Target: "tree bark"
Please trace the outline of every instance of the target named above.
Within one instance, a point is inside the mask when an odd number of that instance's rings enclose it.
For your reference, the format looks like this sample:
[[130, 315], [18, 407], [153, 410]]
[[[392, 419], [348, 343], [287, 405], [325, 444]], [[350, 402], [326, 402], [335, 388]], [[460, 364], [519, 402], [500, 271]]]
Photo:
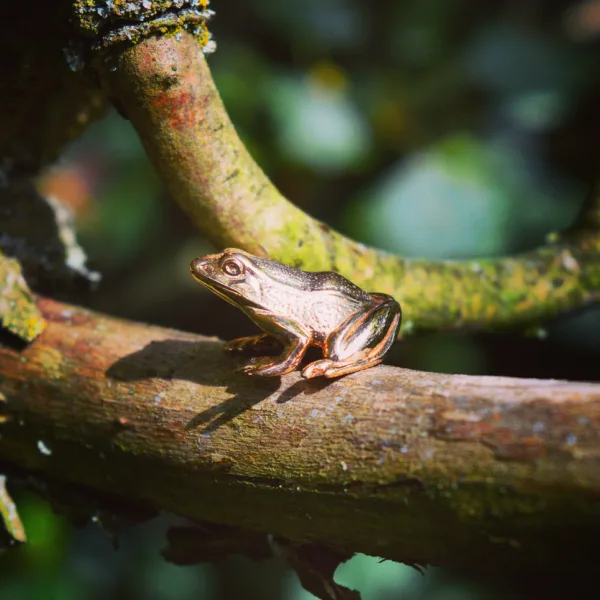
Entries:
[[582, 569], [596, 556], [600, 545], [600, 384], [435, 374], [381, 366], [332, 381], [305, 381], [296, 373], [277, 379], [254, 378], [232, 373], [239, 360], [224, 353], [217, 339], [124, 321], [42, 298], [39, 305], [49, 327], [37, 340], [22, 350], [0, 345], [0, 399], [5, 422], [0, 425], [0, 459], [20, 467], [189, 517], [279, 535], [300, 542], [319, 542], [347, 551], [358, 551], [401, 561], [476, 568], [478, 572], [576, 566]]

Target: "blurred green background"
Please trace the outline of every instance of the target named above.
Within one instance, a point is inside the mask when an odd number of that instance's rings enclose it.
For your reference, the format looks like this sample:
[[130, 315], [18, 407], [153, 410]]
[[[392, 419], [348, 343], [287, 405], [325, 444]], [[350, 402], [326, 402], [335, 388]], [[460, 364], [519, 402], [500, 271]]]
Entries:
[[[219, 48], [208, 60], [229, 113], [253, 156], [287, 197], [308, 212], [358, 240], [405, 255], [436, 259], [502, 255], [530, 249], [544, 242], [546, 235], [571, 224], [596, 173], [597, 141], [600, 135], [600, 74], [600, 2], [440, 0], [360, 2], [356, 0], [306, 0], [300, 3], [271, 0], [215, 0], [212, 28]], [[90, 129], [39, 182], [44, 190], [60, 197], [75, 213], [82, 243], [93, 267], [104, 273], [100, 287], [81, 302], [112, 314], [229, 339], [254, 330], [243, 315], [193, 282], [188, 267], [191, 258], [212, 250], [163, 191], [129, 123], [113, 112]], [[0, 567], [0, 598], [58, 600], [125, 598], [156, 600], [243, 598], [299, 600], [312, 597], [300, 588], [295, 576], [277, 559], [263, 564], [236, 557], [217, 565], [174, 567], [159, 557], [169, 516], [124, 533], [120, 550], [114, 551], [109, 536], [93, 525], [77, 531], [35, 496], [16, 492], [31, 543], [4, 555]], [[388, 362], [437, 371], [600, 380], [600, 311], [592, 308], [527, 331], [498, 334], [429, 334], [396, 345]], [[439, 569], [427, 569], [425, 576], [404, 565], [358, 556], [338, 570], [337, 581], [361, 590], [367, 600], [461, 599], [534, 597], [523, 582], [484, 583]]]

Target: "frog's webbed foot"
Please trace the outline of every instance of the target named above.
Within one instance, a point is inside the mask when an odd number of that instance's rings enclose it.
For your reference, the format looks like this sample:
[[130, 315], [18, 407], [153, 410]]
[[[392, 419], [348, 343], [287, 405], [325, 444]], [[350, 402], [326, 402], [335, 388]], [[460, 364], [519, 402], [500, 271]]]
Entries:
[[401, 322], [401, 313], [400, 306], [392, 297], [382, 294], [372, 294], [373, 298], [379, 303], [365, 313], [353, 316], [326, 340], [324, 351], [325, 358], [314, 362], [306, 366], [301, 373], [304, 378], [312, 378], [322, 376], [329, 378], [339, 377], [374, 366], [382, 362], [384, 356], [395, 341]]
[[260, 335], [237, 338], [225, 343], [224, 349], [231, 352], [249, 355], [272, 355], [281, 353], [282, 347], [282, 343], [276, 338], [269, 334], [262, 334]]
[[284, 361], [275, 360], [268, 358], [254, 358], [251, 362], [234, 370], [248, 375], [255, 376], [280, 376], [292, 371], [297, 367], [297, 363], [291, 363]]
[[303, 378], [313, 378], [321, 376], [328, 378], [338, 377], [375, 366], [384, 360], [382, 355], [376, 358], [370, 358], [366, 352], [359, 352], [343, 361], [336, 361], [329, 359], [318, 360], [311, 363], [303, 369], [302, 374]]

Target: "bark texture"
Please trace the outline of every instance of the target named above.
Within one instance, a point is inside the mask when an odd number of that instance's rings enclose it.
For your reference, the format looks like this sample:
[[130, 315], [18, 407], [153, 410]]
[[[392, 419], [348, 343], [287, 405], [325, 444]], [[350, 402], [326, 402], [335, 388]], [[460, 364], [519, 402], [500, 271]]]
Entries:
[[576, 566], [582, 570], [600, 550], [600, 384], [432, 374], [382, 366], [333, 381], [304, 381], [297, 373], [278, 379], [256, 379], [231, 372], [239, 361], [223, 353], [219, 340], [115, 319], [43, 298], [39, 304], [49, 327], [35, 342], [21, 350], [0, 346], [0, 392], [2, 412], [0, 459], [18, 466], [189, 517], [271, 533], [302, 542], [320, 542], [345, 551], [357, 551], [402, 561], [477, 568], [478, 572]]

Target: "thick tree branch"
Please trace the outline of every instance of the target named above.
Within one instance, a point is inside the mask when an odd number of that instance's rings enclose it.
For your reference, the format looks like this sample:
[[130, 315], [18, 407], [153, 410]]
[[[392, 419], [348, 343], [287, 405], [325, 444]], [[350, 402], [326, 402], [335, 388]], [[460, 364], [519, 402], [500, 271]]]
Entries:
[[476, 567], [478, 571], [588, 564], [599, 551], [600, 439], [600, 384], [441, 375], [382, 366], [332, 381], [304, 381], [297, 373], [280, 379], [256, 379], [232, 372], [236, 360], [223, 353], [219, 340], [119, 320], [44, 299], [39, 304], [50, 326], [38, 339], [22, 351], [0, 346], [0, 389], [5, 423], [1, 424], [0, 460], [189, 517], [273, 533], [298, 541], [321, 542], [346, 551], [357, 551], [412, 562]]

